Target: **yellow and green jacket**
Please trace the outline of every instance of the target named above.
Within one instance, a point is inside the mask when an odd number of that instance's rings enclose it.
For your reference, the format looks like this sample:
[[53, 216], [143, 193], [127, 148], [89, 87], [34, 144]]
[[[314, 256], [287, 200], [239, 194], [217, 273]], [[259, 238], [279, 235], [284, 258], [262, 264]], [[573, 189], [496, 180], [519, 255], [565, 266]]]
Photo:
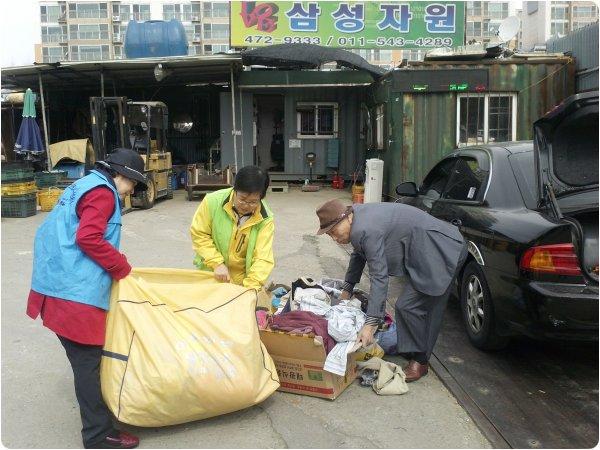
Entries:
[[233, 209], [233, 188], [227, 188], [206, 195], [194, 215], [190, 229], [193, 247], [196, 254], [194, 263], [199, 269], [213, 271], [215, 267], [223, 263], [228, 267], [232, 283], [259, 290], [266, 282], [274, 266], [274, 259], [272, 250], [274, 231], [273, 215], [264, 200], [251, 217], [238, 228], [237, 224], [238, 220], [237, 216]]

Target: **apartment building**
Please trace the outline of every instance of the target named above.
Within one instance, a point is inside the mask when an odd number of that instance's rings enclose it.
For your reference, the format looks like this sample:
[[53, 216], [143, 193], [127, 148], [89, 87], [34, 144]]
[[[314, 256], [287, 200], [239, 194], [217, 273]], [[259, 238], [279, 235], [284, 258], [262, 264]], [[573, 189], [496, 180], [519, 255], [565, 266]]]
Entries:
[[[496, 33], [501, 22], [510, 15], [514, 15], [516, 11], [508, 1], [467, 1], [465, 7], [466, 22], [465, 39], [465, 43], [476, 41], [485, 43], [489, 42], [491, 37]], [[412, 61], [418, 61], [423, 60], [427, 50], [413, 49], [407, 49], [405, 50], [356, 50], [355, 52], [359, 54], [373, 64], [380, 65], [386, 67], [393, 67], [399, 65], [403, 60]], [[509, 48], [516, 48], [517, 40], [513, 39], [509, 44]]]
[[520, 14], [522, 25], [519, 41], [519, 49], [526, 51], [532, 50], [535, 46], [544, 45], [549, 38], [555, 36], [563, 36], [572, 31], [598, 21], [598, 2], [586, 1], [524, 1], [522, 10]]
[[[229, 2], [201, 1], [137, 1], [133, 0], [98, 2], [40, 1], [40, 10], [42, 43], [36, 50], [36, 62], [54, 62], [64, 60], [84, 61], [88, 60], [119, 59], [125, 57], [123, 46], [128, 20], [180, 20], [185, 28], [189, 46], [189, 55], [205, 55], [229, 51]], [[551, 36], [564, 34], [598, 20], [598, 2], [586, 1], [523, 1], [523, 10], [518, 12], [523, 24], [518, 37], [509, 43], [509, 47], [530, 50], [537, 44], [542, 44]], [[488, 42], [505, 18], [516, 13], [514, 2], [500, 1], [467, 1], [466, 6], [466, 31], [465, 42]], [[427, 50], [409, 49], [353, 50], [371, 63], [389, 68], [399, 65], [403, 59], [411, 61], [422, 60]]]
[[41, 46], [36, 47], [36, 61], [50, 63], [61, 61], [79, 61], [120, 59], [125, 57], [123, 46], [128, 22], [132, 20], [142, 21], [149, 20], [167, 20], [176, 19], [181, 21], [186, 31], [189, 55], [210, 54], [229, 51], [229, 2], [192, 1], [182, 2], [119, 1], [95, 2], [41, 1], [40, 6], [41, 36]]
[[[472, 42], [479, 42], [488, 43], [493, 36], [497, 33], [500, 23], [510, 15], [510, 9], [509, 11], [510, 2], [490, 1], [468, 1], [466, 4], [466, 29], [465, 38], [467, 43]], [[514, 48], [514, 41], [512, 45]]]
[[228, 2], [220, 2], [202, 1], [202, 36], [202, 50], [203, 54], [215, 54], [229, 51], [230, 15], [230, 10]]
[[176, 19], [181, 21], [186, 31], [189, 47], [189, 55], [207, 55], [229, 51], [229, 2], [196, 1], [185, 3], [181, 2], [177, 3], [166, 2], [162, 3], [162, 20]]

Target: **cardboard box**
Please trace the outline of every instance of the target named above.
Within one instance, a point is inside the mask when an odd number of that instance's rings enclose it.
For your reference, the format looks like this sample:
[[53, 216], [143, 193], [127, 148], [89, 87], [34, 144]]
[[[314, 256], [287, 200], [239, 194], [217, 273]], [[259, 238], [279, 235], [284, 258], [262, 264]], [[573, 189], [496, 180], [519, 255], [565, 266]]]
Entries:
[[272, 330], [260, 330], [261, 339], [274, 362], [280, 379], [280, 391], [334, 400], [354, 381], [357, 376], [355, 354], [348, 355], [348, 361], [347, 370], [345, 376], [339, 376], [323, 370], [326, 357], [325, 349], [322, 343], [315, 339], [314, 335], [294, 335]]

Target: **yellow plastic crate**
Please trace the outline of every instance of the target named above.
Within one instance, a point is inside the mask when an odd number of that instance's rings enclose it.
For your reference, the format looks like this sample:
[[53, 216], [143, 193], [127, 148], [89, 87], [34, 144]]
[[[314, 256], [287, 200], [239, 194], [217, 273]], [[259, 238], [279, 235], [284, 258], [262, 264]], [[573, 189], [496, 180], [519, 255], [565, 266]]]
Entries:
[[1, 196], [19, 196], [28, 194], [35, 193], [37, 189], [35, 181], [28, 181], [30, 182], [16, 183], [3, 183], [1, 187]]

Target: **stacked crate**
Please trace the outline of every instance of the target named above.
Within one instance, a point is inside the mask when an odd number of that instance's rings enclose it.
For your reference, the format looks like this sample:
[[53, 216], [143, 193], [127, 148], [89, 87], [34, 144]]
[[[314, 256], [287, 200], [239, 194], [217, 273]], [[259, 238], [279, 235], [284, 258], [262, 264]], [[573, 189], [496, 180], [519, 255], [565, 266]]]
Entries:
[[38, 191], [38, 201], [42, 211], [51, 211], [56, 204], [64, 189], [63, 186], [63, 182], [67, 175], [67, 171], [51, 171], [47, 172], [36, 172], [35, 177], [36, 184]]
[[35, 182], [33, 169], [22, 164], [12, 164], [4, 163], [1, 169], [1, 217], [23, 218], [35, 215], [37, 211], [37, 190]]
[[46, 172], [39, 172], [35, 173], [35, 179], [36, 185], [38, 189], [44, 189], [58, 186], [61, 181], [66, 178], [67, 172], [65, 171], [50, 171]]

